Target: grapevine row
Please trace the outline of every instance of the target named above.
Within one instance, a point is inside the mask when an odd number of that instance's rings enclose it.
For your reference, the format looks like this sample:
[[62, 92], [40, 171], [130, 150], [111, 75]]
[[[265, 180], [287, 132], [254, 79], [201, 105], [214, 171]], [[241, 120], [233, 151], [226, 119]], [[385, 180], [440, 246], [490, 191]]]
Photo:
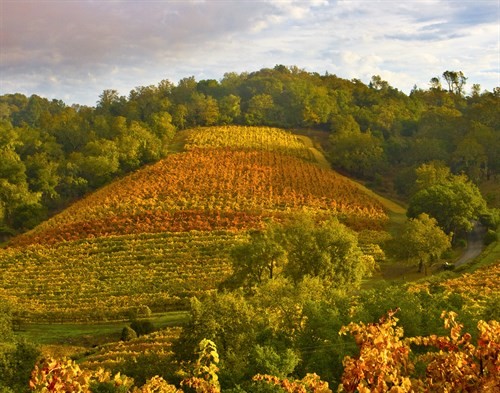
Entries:
[[38, 321], [104, 319], [126, 318], [131, 309], [147, 304], [153, 311], [166, 311], [185, 307], [187, 298], [211, 290], [230, 273], [229, 248], [246, 237], [243, 233], [222, 232], [217, 235], [210, 232], [183, 232], [179, 233], [148, 234], [107, 237], [60, 243], [49, 247], [34, 245], [21, 249], [0, 249], [0, 298], [4, 298], [24, 309], [26, 319]]
[[232, 148], [265, 151], [271, 151], [292, 156], [310, 161], [314, 161], [314, 156], [305, 144], [295, 135], [282, 129], [267, 127], [224, 126], [220, 127], [209, 127], [199, 129], [189, 135], [186, 140], [185, 149], [189, 150], [197, 148], [211, 149], [218, 148]]
[[380, 203], [357, 188], [349, 181], [334, 172], [296, 158], [272, 152], [223, 150], [196, 150], [174, 155], [154, 165], [139, 171], [106, 187], [72, 206], [27, 234], [16, 239], [13, 244], [24, 246], [31, 243], [52, 243], [63, 240], [71, 240], [96, 236], [107, 236], [141, 232], [149, 233], [171, 231], [228, 229], [237, 230], [260, 227], [262, 217], [304, 208], [336, 214], [354, 223], [365, 222], [368, 226], [383, 222], [387, 217]]

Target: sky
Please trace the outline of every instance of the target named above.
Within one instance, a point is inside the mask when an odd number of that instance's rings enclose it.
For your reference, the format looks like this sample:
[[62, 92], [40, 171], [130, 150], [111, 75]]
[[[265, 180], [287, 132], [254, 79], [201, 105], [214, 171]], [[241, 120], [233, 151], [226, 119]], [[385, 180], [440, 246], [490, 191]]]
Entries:
[[114, 89], [126, 97], [135, 87], [154, 85], [165, 79], [177, 84], [180, 79], [193, 76], [198, 80], [207, 79], [221, 80], [227, 72], [252, 72], [278, 65], [295, 66], [310, 72], [334, 74], [345, 79], [357, 78], [367, 84], [373, 75], [379, 75], [392, 86], [408, 94], [414, 86], [427, 90], [431, 78], [442, 75], [445, 70], [462, 71], [468, 79], [464, 90], [469, 91], [473, 83], [480, 84], [482, 89], [491, 91], [500, 84], [500, 0], [183, 0], [0, 0], [0, 94], [19, 93], [63, 100], [68, 105], [77, 104], [94, 106], [104, 89]]

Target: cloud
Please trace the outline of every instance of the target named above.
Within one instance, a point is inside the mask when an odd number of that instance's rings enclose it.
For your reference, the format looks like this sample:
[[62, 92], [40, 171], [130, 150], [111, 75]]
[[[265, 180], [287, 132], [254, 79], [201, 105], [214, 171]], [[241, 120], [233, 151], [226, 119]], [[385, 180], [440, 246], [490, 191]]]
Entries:
[[279, 0], [241, 1], [103, 0], [50, 0], [44, 1], [0, 0], [0, 94], [18, 92], [29, 95], [34, 93], [67, 101], [94, 105], [103, 89], [114, 88], [126, 95], [135, 86], [155, 84], [164, 78], [176, 82], [181, 78], [193, 75], [198, 79], [211, 78], [220, 79], [225, 72], [253, 71], [278, 64], [295, 65], [310, 71], [336, 73], [339, 77], [358, 78], [367, 82], [372, 75], [379, 74], [393, 85], [407, 92], [416, 83], [425, 87], [429, 79], [453, 67], [464, 71], [472, 83], [479, 83], [490, 90], [499, 85], [498, 34], [499, 14], [497, 0], [479, 0], [473, 3], [442, 0], [388, 1], [369, 2], [362, 0]]

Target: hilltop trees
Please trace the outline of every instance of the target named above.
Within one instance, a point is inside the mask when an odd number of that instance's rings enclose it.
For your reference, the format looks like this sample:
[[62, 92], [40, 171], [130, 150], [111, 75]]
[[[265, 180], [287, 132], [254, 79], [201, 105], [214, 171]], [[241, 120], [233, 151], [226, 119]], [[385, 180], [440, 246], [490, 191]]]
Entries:
[[0, 232], [2, 220], [9, 225], [15, 224], [15, 217], [25, 211], [39, 206], [40, 194], [30, 191], [26, 171], [26, 166], [15, 149], [23, 144], [9, 122], [3, 121], [0, 124]]
[[330, 159], [333, 165], [357, 177], [371, 179], [382, 170], [385, 164], [385, 156], [380, 139], [372, 135], [370, 131], [364, 133], [359, 130], [359, 126], [354, 122], [352, 129], [341, 129], [341, 131], [330, 136], [329, 141], [331, 144], [330, 153]]
[[448, 70], [443, 73], [443, 76], [448, 86], [448, 91], [458, 95], [461, 95], [463, 92], [463, 87], [466, 83], [467, 79], [464, 75], [462, 71], [448, 71]]
[[182, 78], [177, 84], [164, 80], [157, 85], [138, 87], [123, 97], [114, 89], [103, 90], [95, 108], [76, 105], [69, 107], [59, 100], [49, 100], [36, 96], [26, 97], [20, 94], [9, 94], [0, 97], [2, 130], [13, 135], [15, 143], [2, 148], [2, 163], [9, 166], [0, 176], [5, 185], [1, 198], [4, 215], [1, 222], [9, 228], [21, 229], [7, 217], [14, 210], [28, 204], [28, 210], [39, 209], [34, 223], [113, 178], [164, 157], [177, 130], [201, 126], [228, 124], [270, 125], [287, 128], [306, 128], [318, 131], [327, 155], [334, 167], [391, 191], [393, 179], [398, 178], [398, 191], [408, 188], [411, 180], [401, 175], [424, 163], [434, 160], [443, 160], [453, 173], [465, 172], [475, 183], [490, 179], [497, 175], [500, 167], [498, 156], [500, 123], [497, 109], [500, 98], [498, 91], [482, 92], [475, 86], [470, 97], [465, 96], [464, 86], [467, 79], [461, 71], [447, 71], [443, 73], [444, 89], [439, 78], [433, 78], [429, 90], [414, 88], [408, 97], [375, 74], [367, 86], [359, 80], [344, 80], [334, 75], [307, 72], [297, 67], [278, 65], [272, 69], [266, 68], [250, 73], [228, 73], [220, 80], [197, 80], [193, 77]]

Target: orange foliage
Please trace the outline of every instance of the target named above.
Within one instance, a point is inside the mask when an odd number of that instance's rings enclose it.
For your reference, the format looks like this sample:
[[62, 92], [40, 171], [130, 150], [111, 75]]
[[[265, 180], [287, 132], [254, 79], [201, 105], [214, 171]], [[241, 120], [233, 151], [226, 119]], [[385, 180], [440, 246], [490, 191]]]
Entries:
[[364, 193], [345, 179], [335, 173], [299, 159], [274, 152], [195, 149], [185, 153], [172, 155], [156, 164], [145, 168], [108, 186], [80, 201], [32, 231], [13, 240], [13, 245], [22, 246], [33, 243], [50, 243], [96, 236], [106, 236], [130, 233], [134, 231], [148, 232], [219, 229], [246, 229], [260, 227], [262, 217], [304, 208], [336, 214], [355, 224], [361, 222], [363, 227], [377, 227], [388, 218], [378, 201]]
[[[443, 312], [442, 317], [445, 323], [445, 327], [450, 329], [450, 335], [444, 337], [433, 335], [426, 337], [417, 337], [402, 339], [403, 334], [402, 329], [396, 327], [396, 319], [393, 312], [375, 324], [352, 323], [342, 329], [341, 333], [349, 332], [353, 334], [361, 351], [357, 358], [346, 357], [344, 361], [344, 371], [340, 391], [365, 393], [384, 392], [500, 392], [500, 324], [495, 321], [486, 322], [481, 320], [478, 324], [479, 336], [476, 346], [471, 342], [471, 334], [461, 332], [463, 326], [455, 320], [457, 314], [450, 312]], [[412, 356], [410, 344], [432, 348], [427, 353]], [[422, 363], [426, 367], [425, 376], [421, 377], [415, 374], [415, 363]]]

